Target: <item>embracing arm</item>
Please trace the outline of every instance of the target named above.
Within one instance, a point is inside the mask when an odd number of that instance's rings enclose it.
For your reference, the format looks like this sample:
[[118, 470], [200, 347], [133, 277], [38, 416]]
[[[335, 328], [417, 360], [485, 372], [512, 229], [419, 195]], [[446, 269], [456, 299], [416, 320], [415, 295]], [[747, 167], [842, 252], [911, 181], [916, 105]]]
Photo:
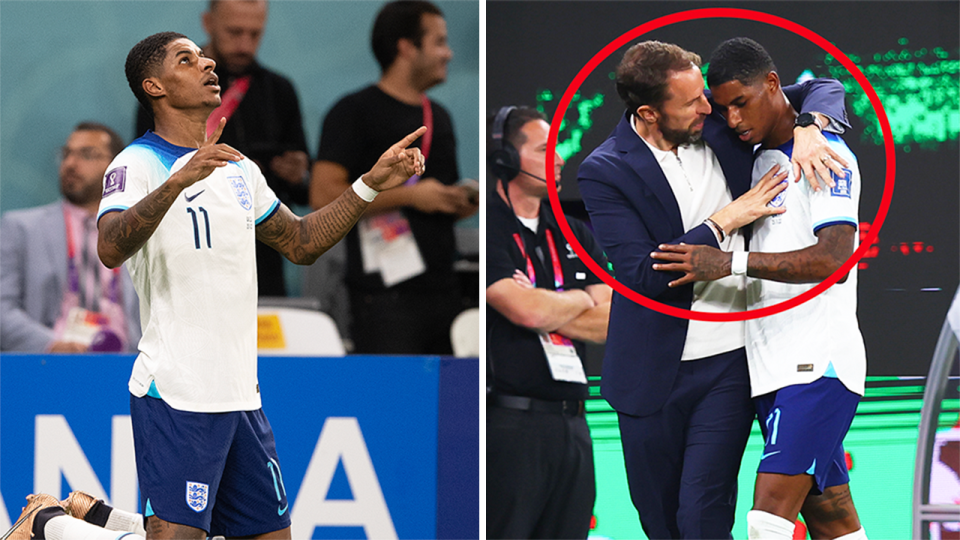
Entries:
[[848, 162], [829, 145], [821, 132], [821, 128], [842, 133], [845, 128], [850, 128], [844, 106], [845, 90], [841, 82], [831, 79], [813, 79], [800, 84], [783, 87], [784, 94], [796, 111], [813, 113], [819, 120], [821, 126], [794, 127], [794, 147], [791, 158], [795, 182], [800, 180], [802, 171], [813, 189], [819, 192], [820, 184], [818, 177], [831, 188], [836, 186], [830, 171], [840, 177], [844, 174], [842, 169], [849, 166]]
[[[825, 227], [817, 232], [818, 243], [802, 249], [780, 253], [770, 253], [750, 252], [748, 256], [747, 275], [756, 278], [787, 283], [817, 283], [827, 278], [839, 269], [853, 253], [856, 228], [848, 223]], [[663, 272], [684, 272], [684, 277], [670, 283], [671, 288], [696, 281], [711, 281], [730, 275], [732, 254], [704, 245], [664, 245], [658, 246], [661, 251], [653, 254], [654, 258], [663, 262], [654, 265], [654, 269]], [[847, 278], [846, 274], [838, 282], [843, 283]]]
[[[848, 223], [826, 227], [817, 231], [818, 243], [803, 249], [784, 253], [750, 253], [747, 266], [747, 276], [786, 283], [815, 283], [826, 279], [840, 268], [853, 253], [856, 228]], [[846, 282], [847, 276], [845, 274], [838, 282]]]

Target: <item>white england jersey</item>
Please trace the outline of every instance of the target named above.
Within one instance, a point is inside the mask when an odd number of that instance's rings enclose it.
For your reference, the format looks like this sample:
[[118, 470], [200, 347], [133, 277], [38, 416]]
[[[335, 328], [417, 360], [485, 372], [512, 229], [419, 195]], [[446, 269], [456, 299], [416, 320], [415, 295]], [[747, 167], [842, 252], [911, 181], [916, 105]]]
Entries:
[[[260, 409], [261, 405], [257, 376], [257, 280], [255, 246], [255, 226], [275, 213], [280, 203], [256, 164], [246, 158], [239, 162], [232, 162], [182, 191], [145, 244], [126, 263], [139, 296], [143, 335], [129, 384], [130, 393], [139, 397], [157, 394], [174, 409], [197, 412], [219, 412]], [[111, 163], [104, 178], [104, 190], [98, 217], [110, 212], [128, 210], [187, 163], [197, 150], [173, 145], [150, 131], [123, 150]]]
[[[854, 266], [845, 283], [839, 283], [807, 302], [775, 315], [747, 321], [746, 339], [752, 391], [756, 397], [790, 385], [810, 383], [823, 376], [836, 377], [851, 391], [863, 395], [866, 369], [865, 350], [857, 319], [857, 270]], [[842, 140], [834, 134], [824, 133], [833, 150], [851, 164], [842, 178], [832, 175], [837, 187], [813, 191], [805, 178], [794, 183], [792, 171], [787, 179], [788, 187], [769, 204], [788, 208], [783, 214], [761, 218], [754, 223], [750, 251], [772, 253], [799, 250], [817, 243], [816, 231], [832, 225], [848, 224], [858, 229], [858, 209], [861, 181], [856, 158]], [[816, 284], [791, 284], [748, 277], [747, 288], [747, 308], [753, 310], [780, 303], [813, 288]], [[790, 172], [793, 144], [793, 140], [777, 148], [759, 151], [755, 161], [752, 175], [754, 184], [776, 163]], [[855, 247], [859, 239], [855, 234]]]

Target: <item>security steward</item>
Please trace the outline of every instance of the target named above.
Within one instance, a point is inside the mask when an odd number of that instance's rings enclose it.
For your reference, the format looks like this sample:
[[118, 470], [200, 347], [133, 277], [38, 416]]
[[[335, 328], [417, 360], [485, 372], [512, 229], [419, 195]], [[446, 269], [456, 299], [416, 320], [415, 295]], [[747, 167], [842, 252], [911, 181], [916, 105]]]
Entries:
[[[587, 538], [596, 494], [592, 444], [584, 414], [584, 402], [589, 392], [583, 364], [586, 341], [605, 342], [612, 290], [588, 269], [565, 239], [549, 206], [545, 164], [549, 125], [540, 112], [530, 108], [503, 107], [495, 116], [491, 125], [489, 165], [497, 181], [487, 200], [487, 438], [487, 538]], [[603, 266], [607, 261], [586, 225], [568, 217], [571, 230], [594, 261]], [[555, 156], [555, 178], [559, 181], [563, 159]]]

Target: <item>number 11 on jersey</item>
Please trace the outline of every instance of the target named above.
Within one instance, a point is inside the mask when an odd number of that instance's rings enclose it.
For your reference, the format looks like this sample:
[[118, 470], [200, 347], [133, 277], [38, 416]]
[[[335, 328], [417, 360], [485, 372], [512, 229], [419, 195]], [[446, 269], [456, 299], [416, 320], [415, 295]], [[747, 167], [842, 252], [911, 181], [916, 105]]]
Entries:
[[[188, 207], [186, 210], [191, 216], [193, 224], [195, 248], [200, 249], [201, 247], [199, 222], [196, 211], [192, 208]], [[203, 207], [199, 207], [198, 210], [203, 216], [206, 244], [207, 248], [212, 248], [211, 241], [211, 237], [209, 219], [207, 211]]]

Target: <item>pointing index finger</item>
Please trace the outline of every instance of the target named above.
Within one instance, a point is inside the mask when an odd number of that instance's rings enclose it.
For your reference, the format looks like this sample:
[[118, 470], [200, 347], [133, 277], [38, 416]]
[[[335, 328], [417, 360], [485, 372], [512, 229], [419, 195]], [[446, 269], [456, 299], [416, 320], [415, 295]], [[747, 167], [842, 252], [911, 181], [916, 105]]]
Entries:
[[404, 149], [414, 142], [424, 134], [427, 130], [426, 126], [421, 126], [420, 128], [404, 137], [401, 141], [397, 143], [396, 147], [400, 150]]
[[218, 140], [221, 135], [226, 123], [226, 118], [222, 116], [216, 129], [204, 142], [204, 146], [216, 144]]

